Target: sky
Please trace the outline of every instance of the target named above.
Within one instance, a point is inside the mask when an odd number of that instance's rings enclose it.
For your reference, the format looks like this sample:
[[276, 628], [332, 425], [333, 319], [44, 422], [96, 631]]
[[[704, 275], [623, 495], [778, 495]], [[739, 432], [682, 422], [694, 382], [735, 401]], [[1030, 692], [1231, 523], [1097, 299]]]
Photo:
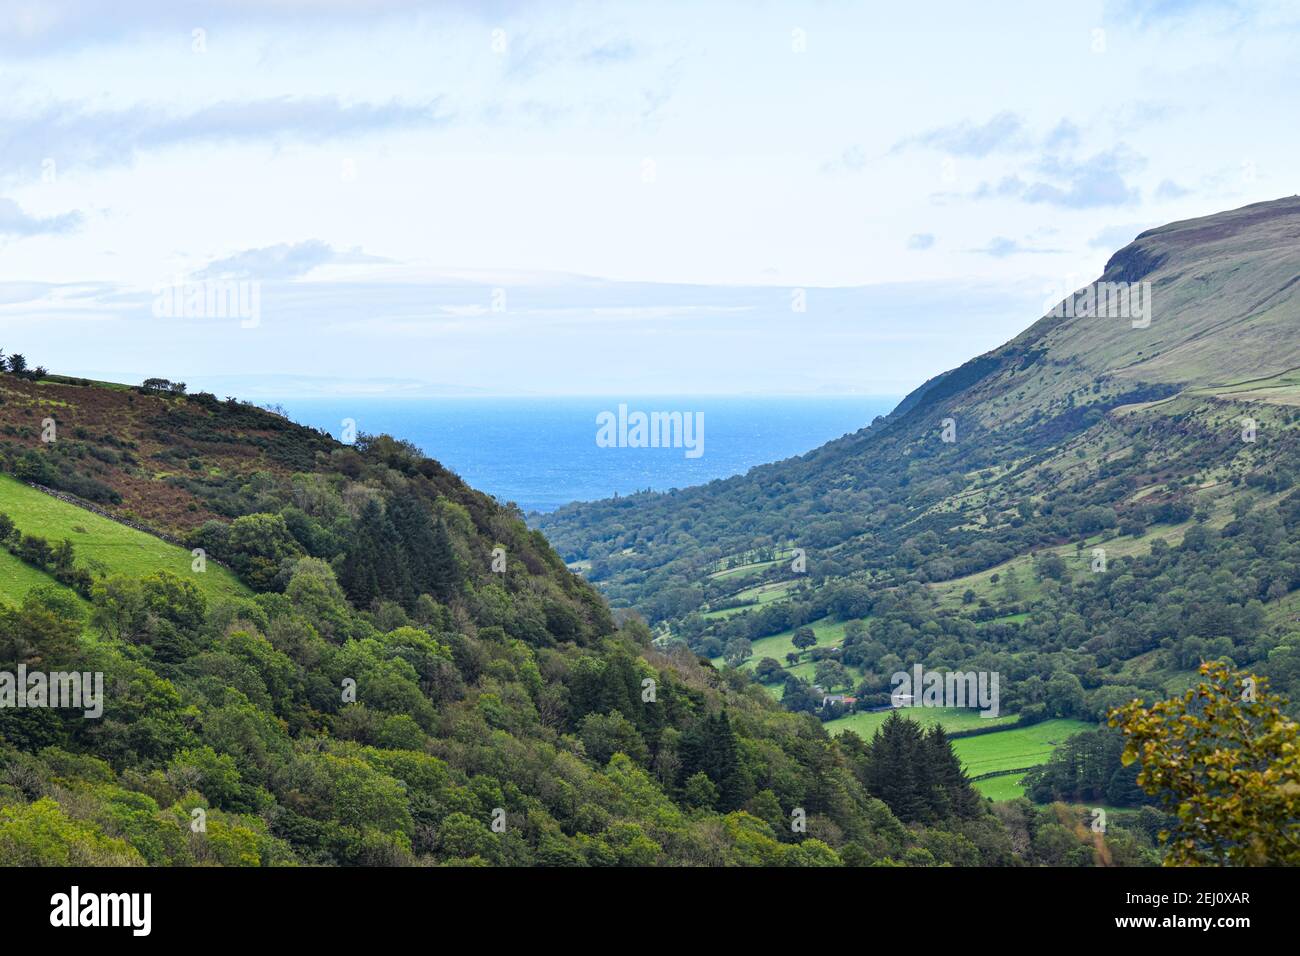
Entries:
[[897, 394], [1012, 337], [1045, 312], [1049, 301], [1095, 277], [1111, 254], [1148, 227], [1296, 193], [1295, 157], [1300, 151], [1300, 4], [1219, 0], [1116, 0], [1068, 3], [567, 3], [320, 0], [0, 0], [0, 347], [61, 373], [130, 382], [154, 375], [257, 401], [311, 395]]

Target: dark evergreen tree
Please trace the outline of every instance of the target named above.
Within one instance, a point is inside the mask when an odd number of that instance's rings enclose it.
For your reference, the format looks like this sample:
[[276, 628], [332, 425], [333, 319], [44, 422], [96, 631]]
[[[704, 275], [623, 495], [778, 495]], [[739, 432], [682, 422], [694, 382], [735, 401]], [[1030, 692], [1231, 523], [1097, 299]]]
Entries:
[[978, 815], [981, 803], [979, 795], [971, 785], [942, 727], [936, 724], [926, 733], [919, 723], [894, 711], [877, 730], [871, 742], [851, 752], [869, 792], [884, 801], [898, 817], [906, 822], [939, 823], [955, 817], [970, 818]]
[[396, 494], [389, 503], [388, 514], [400, 543], [403, 560], [409, 574], [411, 593], [399, 598], [405, 606], [410, 607], [421, 592], [437, 596], [441, 583], [436, 563], [440, 547], [434, 522], [427, 506], [414, 495]]
[[934, 724], [926, 736], [925, 742], [929, 765], [932, 769], [935, 784], [933, 806], [939, 820], [954, 816], [970, 818], [978, 815], [981, 803], [980, 795], [972, 785], [941, 724]]
[[443, 519], [439, 517], [434, 524], [427, 565], [428, 581], [433, 589], [430, 593], [439, 598], [445, 600], [457, 592], [461, 578], [461, 570], [453, 548], [450, 535]]
[[866, 784], [869, 792], [885, 802], [900, 820], [907, 822], [923, 821], [930, 813], [929, 800], [921, 793], [917, 778], [916, 757], [921, 748], [922, 734], [919, 723], [902, 717], [894, 710], [877, 730], [872, 739], [867, 756]]
[[404, 601], [413, 607], [414, 599], [411, 575], [400, 546], [400, 538], [380, 503], [372, 500], [365, 505], [353, 528], [353, 536], [339, 571], [340, 580], [349, 598], [359, 607], [369, 607], [376, 598]]
[[727, 811], [739, 809], [750, 796], [740, 765], [736, 739], [728, 714], [725, 710], [715, 720], [713, 734], [713, 755], [716, 771], [711, 777], [719, 789], [718, 808]]
[[741, 768], [735, 734], [728, 715], [725, 711], [716, 716], [708, 715], [694, 722], [683, 732], [679, 746], [678, 786], [683, 787], [689, 778], [702, 771], [719, 790], [718, 809], [728, 811], [740, 808], [751, 795], [752, 785]]

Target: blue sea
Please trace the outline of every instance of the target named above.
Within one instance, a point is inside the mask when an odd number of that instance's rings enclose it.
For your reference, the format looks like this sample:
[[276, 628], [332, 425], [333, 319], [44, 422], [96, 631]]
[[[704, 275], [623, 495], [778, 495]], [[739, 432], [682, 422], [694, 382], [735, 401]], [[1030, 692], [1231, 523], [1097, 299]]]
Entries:
[[[354, 420], [359, 433], [387, 433], [411, 442], [473, 486], [529, 511], [549, 511], [574, 500], [591, 500], [643, 491], [682, 488], [745, 472], [753, 466], [805, 453], [832, 439], [867, 426], [875, 416], [889, 413], [899, 399], [884, 397], [673, 397], [667, 398], [438, 398], [292, 399], [279, 402], [293, 419], [342, 438], [345, 419]], [[631, 411], [701, 413], [704, 424], [703, 454], [688, 458], [684, 448], [602, 447], [597, 444], [597, 418], [603, 411], [617, 415], [620, 402]]]

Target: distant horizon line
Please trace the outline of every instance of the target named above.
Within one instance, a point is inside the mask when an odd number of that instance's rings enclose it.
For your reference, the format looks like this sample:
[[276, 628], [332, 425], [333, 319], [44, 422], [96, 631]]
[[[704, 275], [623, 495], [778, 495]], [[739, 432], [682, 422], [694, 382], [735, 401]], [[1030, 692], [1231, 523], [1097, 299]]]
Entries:
[[614, 399], [622, 401], [647, 398], [765, 398], [901, 399], [907, 393], [853, 393], [847, 392], [825, 393], [801, 392], [674, 392], [621, 393], [602, 392], [582, 393], [513, 393], [435, 394], [413, 395], [405, 394], [343, 393], [332, 395], [284, 395], [279, 400], [353, 400], [358, 399], [401, 400], [454, 399], [458, 400], [509, 399]]
[[[469, 386], [445, 390], [370, 391], [358, 390], [331, 392], [271, 392], [263, 386], [241, 396], [237, 386], [228, 390], [220, 385], [222, 379], [216, 376], [216, 386], [204, 384], [201, 375], [192, 388], [187, 388], [188, 394], [225, 392], [225, 396], [256, 404], [308, 400], [402, 400], [407, 401], [437, 399], [473, 400], [498, 399], [613, 399], [623, 401], [643, 399], [714, 398], [831, 399], [900, 400], [918, 387], [920, 383], [893, 391], [867, 392], [832, 391], [697, 391], [693, 390], [548, 392], [496, 392], [478, 391]], [[46, 378], [56, 380], [61, 379], [137, 389], [144, 380], [132, 381], [103, 377], [103, 373], [85, 374], [50, 371]]]

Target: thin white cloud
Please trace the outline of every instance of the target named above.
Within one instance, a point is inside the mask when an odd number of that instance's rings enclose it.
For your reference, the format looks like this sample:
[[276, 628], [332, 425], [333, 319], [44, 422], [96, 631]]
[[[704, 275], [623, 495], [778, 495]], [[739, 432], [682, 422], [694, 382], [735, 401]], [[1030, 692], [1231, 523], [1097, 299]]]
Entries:
[[153, 105], [139, 105], [119, 110], [95, 110], [73, 103], [55, 103], [36, 113], [0, 115], [0, 172], [32, 171], [48, 158], [55, 158], [61, 168], [100, 167], [129, 164], [142, 152], [189, 144], [268, 142], [287, 139], [316, 143], [399, 129], [444, 126], [452, 120], [436, 100], [412, 104], [394, 99], [383, 103], [346, 103], [334, 96], [291, 97], [281, 96], [255, 100], [218, 102], [185, 111]]
[[1155, 198], [1163, 200], [1173, 200], [1181, 198], [1190, 194], [1193, 191], [1184, 187], [1172, 179], [1165, 179], [1160, 182], [1155, 191]]
[[[58, 372], [87, 375], [107, 367], [136, 368], [139, 341], [148, 338], [151, 364], [191, 383], [230, 372], [294, 379], [308, 373], [326, 380], [351, 381], [357, 368], [376, 368], [395, 378], [442, 382], [465, 387], [505, 381], [522, 390], [559, 395], [601, 389], [597, 383], [626, 369], [671, 391], [736, 391], [756, 382], [788, 381], [791, 371], [817, 359], [832, 381], [861, 381], [904, 375], [920, 380], [964, 359], [972, 348], [991, 348], [1018, 330], [1041, 298], [1041, 283], [900, 283], [863, 287], [812, 287], [801, 290], [804, 312], [792, 308], [792, 289], [766, 286], [697, 286], [551, 277], [553, 281], [508, 288], [504, 312], [492, 309], [494, 286], [457, 281], [395, 282], [323, 282], [277, 279], [262, 282], [259, 325], [244, 329], [237, 318], [162, 318], [154, 316], [152, 291], [90, 286], [0, 287], [0, 298], [23, 300], [0, 306], [0, 322], [23, 330], [23, 317], [37, 317], [45, 328], [61, 322], [57, 355], [33, 341], [12, 341]], [[716, 347], [741, 337], [747, 342], [745, 363], [718, 363]], [[288, 354], [300, 354], [309, 341], [310, 366], [285, 360]], [[578, 341], [582, 348], [549, 346]]]
[[1091, 156], [1081, 161], [1053, 156], [1042, 157], [1033, 168], [1034, 178], [1026, 179], [1017, 174], [1008, 175], [995, 183], [982, 182], [971, 195], [975, 199], [1011, 198], [1032, 205], [1043, 204], [1075, 209], [1103, 208], [1136, 204], [1140, 197], [1140, 190], [1126, 180], [1125, 175], [1144, 166], [1143, 160], [1131, 151], [1121, 146]]
[[488, 21], [507, 16], [528, 4], [511, 0], [297, 0], [81, 0], [0, 0], [0, 51], [13, 56], [40, 57], [76, 49], [115, 43], [147, 35], [174, 34], [188, 38], [193, 29], [245, 29], [292, 25], [296, 28], [344, 27], [356, 23], [372, 25], [378, 21], [400, 17], [407, 18], [433, 12], [459, 17], [480, 17]]
[[895, 144], [891, 152], [898, 152], [911, 147], [924, 147], [941, 151], [954, 156], [982, 158], [996, 152], [1026, 148], [1031, 142], [1022, 117], [1010, 111], [1003, 111], [982, 123], [963, 122], [933, 129], [908, 137]]
[[22, 238], [40, 235], [57, 235], [75, 230], [84, 218], [80, 212], [72, 211], [51, 216], [38, 216], [27, 213], [12, 199], [0, 197], [0, 236]]
[[599, 36], [566, 34], [526, 35], [500, 38], [505, 47], [502, 52], [507, 76], [520, 81], [531, 79], [545, 72], [562, 67], [605, 67], [629, 63], [641, 53], [632, 38], [621, 36]]
[[290, 279], [303, 276], [322, 266], [344, 264], [379, 264], [393, 261], [383, 257], [368, 255], [357, 249], [340, 253], [321, 240], [307, 240], [296, 243], [283, 243], [272, 246], [246, 250], [213, 262], [195, 274], [198, 278], [277, 279]]
[[836, 157], [823, 163], [822, 171], [828, 174], [851, 173], [859, 173], [867, 166], [867, 157], [861, 146], [857, 145], [848, 146]]
[[1003, 258], [1014, 255], [1035, 254], [1048, 254], [1061, 253], [1061, 249], [1038, 247], [1027, 245], [1018, 240], [1002, 236], [993, 237], [984, 247], [972, 249], [967, 251], [990, 256], [996, 258]]

